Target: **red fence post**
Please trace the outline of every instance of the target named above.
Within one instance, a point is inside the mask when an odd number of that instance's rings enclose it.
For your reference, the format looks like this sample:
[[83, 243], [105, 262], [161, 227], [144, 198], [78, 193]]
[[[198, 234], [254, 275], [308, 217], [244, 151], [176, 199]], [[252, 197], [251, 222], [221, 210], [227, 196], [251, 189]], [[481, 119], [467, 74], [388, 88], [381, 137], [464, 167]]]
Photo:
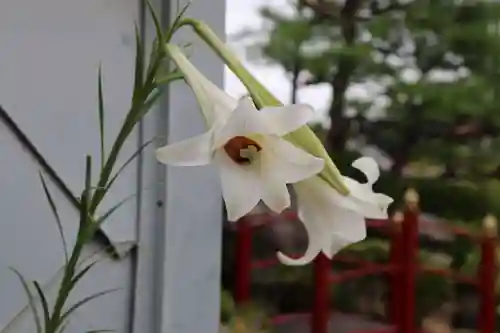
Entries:
[[497, 229], [497, 221], [495, 217], [490, 214], [483, 219], [483, 233], [481, 241], [481, 260], [478, 273], [479, 273], [478, 279], [480, 284], [479, 286], [481, 298], [480, 309], [479, 328], [481, 333], [495, 333], [496, 299], [496, 295], [495, 291], [496, 283], [496, 251]]
[[313, 309], [311, 317], [311, 333], [328, 333], [328, 326], [330, 311], [329, 307], [330, 293], [330, 286], [329, 279], [331, 271], [331, 260], [322, 253], [320, 253], [315, 259], [313, 264], [314, 276], [314, 288]]
[[250, 222], [249, 217], [243, 217], [237, 222], [236, 253], [235, 257], [236, 265], [235, 302], [238, 304], [244, 303], [250, 299], [251, 272], [252, 254], [252, 228]]
[[405, 202], [404, 220], [402, 226], [402, 246], [403, 250], [402, 253], [401, 296], [400, 304], [402, 308], [400, 327], [400, 332], [405, 333], [416, 333], [415, 322], [415, 295], [418, 253], [419, 219], [419, 194], [413, 189], [408, 189], [405, 194], [404, 198]]
[[402, 266], [401, 268], [402, 260], [402, 244], [403, 246], [401, 228], [404, 218], [404, 214], [398, 210], [393, 216], [391, 222], [390, 229], [391, 242], [390, 246], [389, 263], [395, 268], [390, 274], [390, 286], [389, 290], [390, 294], [390, 298], [388, 306], [388, 316], [391, 323], [398, 327], [401, 320], [401, 310], [402, 292], [401, 288]]

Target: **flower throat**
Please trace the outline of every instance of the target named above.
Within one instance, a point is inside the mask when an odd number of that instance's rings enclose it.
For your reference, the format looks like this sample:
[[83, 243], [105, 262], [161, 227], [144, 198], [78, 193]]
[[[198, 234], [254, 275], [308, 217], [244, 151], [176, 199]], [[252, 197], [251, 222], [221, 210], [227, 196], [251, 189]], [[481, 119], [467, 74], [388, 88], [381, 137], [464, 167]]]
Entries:
[[255, 159], [262, 148], [257, 142], [247, 137], [243, 136], [235, 136], [228, 141], [224, 146], [224, 149], [227, 154], [235, 163], [243, 165], [252, 163]]

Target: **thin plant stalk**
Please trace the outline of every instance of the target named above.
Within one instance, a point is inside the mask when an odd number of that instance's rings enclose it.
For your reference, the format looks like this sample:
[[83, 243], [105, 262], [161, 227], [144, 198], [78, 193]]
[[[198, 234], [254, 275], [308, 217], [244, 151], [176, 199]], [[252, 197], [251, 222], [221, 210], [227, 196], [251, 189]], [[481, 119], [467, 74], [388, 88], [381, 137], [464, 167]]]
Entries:
[[[94, 219], [96, 211], [122, 168], [113, 177], [112, 174], [120, 153], [127, 139], [140, 121], [151, 108], [161, 95], [160, 86], [182, 78], [178, 73], [173, 72], [157, 81], [157, 75], [165, 56], [162, 46], [153, 51], [149, 66], [145, 71], [144, 64], [145, 60], [144, 53], [145, 49], [136, 27], [136, 57], [134, 87], [130, 110], [127, 114], [120, 130], [110, 150], [109, 155], [105, 158], [103, 139], [104, 135], [104, 109], [101, 70], [99, 70], [98, 90], [99, 96], [99, 114], [101, 149], [101, 167], [96, 188], [92, 187], [91, 169], [92, 165], [90, 155], [86, 160], [85, 187], [79, 201], [80, 221], [76, 241], [64, 269], [64, 273], [52, 311], [44, 311], [45, 321], [44, 333], [59, 333], [67, 321], [68, 315], [86, 302], [108, 293], [109, 291], [99, 292], [78, 302], [66, 312], [62, 312], [71, 292], [77, 283], [90, 269], [91, 265], [77, 272], [77, 266], [85, 245], [91, 240], [101, 223], [115, 211], [114, 207], [100, 219]], [[148, 2], [148, 6], [157, 30], [157, 43], [163, 45], [169, 41], [174, 32], [172, 28], [168, 29], [166, 35], [162, 32], [159, 21], [152, 8]], [[175, 21], [176, 25], [185, 10], [184, 8]], [[36, 289], [43, 297], [43, 291]]]

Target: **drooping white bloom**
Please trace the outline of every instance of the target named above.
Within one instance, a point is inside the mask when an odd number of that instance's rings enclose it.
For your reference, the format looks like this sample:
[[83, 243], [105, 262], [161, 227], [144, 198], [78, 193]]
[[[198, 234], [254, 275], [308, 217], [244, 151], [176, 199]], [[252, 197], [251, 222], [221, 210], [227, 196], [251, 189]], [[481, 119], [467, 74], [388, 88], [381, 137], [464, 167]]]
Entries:
[[348, 177], [343, 177], [345, 183], [350, 191], [350, 195], [344, 197], [340, 194], [319, 177], [313, 177], [294, 184], [298, 202], [299, 217], [304, 224], [309, 238], [309, 247], [301, 258], [293, 259], [278, 251], [278, 258], [283, 264], [296, 266], [310, 263], [321, 251], [330, 258], [341, 249], [353, 243], [363, 240], [366, 236], [365, 218], [382, 219], [387, 218], [387, 210], [393, 199], [383, 194], [373, 192], [372, 187], [380, 176], [378, 166], [374, 160], [365, 156], [353, 162], [352, 166], [364, 173], [367, 179], [367, 183], [360, 183]]
[[183, 141], [165, 146], [156, 151], [157, 160], [165, 164], [184, 166], [196, 166], [214, 163], [219, 167], [223, 197], [225, 202], [229, 220], [235, 221], [253, 209], [261, 199], [272, 211], [279, 212], [290, 205], [290, 197], [286, 184], [294, 183], [310, 177], [321, 171], [324, 165], [324, 161], [307, 153], [280, 137], [306, 124], [313, 116], [313, 109], [306, 105], [295, 105], [257, 110], [249, 98], [238, 100], [234, 99], [204, 77], [185, 57], [175, 46], [168, 46], [167, 50], [189, 83], [195, 94], [209, 129], [206, 133]]

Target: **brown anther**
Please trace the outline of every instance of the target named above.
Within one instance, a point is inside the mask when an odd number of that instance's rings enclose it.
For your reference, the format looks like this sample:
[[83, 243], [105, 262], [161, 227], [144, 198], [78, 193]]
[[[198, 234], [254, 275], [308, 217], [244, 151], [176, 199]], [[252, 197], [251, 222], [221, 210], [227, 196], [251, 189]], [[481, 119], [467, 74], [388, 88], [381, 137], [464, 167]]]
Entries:
[[248, 148], [253, 147], [258, 151], [262, 149], [260, 145], [255, 141], [247, 137], [243, 136], [237, 136], [232, 138], [224, 145], [224, 149], [227, 154], [232, 160], [238, 164], [248, 164], [252, 161], [247, 157], [241, 156], [241, 151]]

